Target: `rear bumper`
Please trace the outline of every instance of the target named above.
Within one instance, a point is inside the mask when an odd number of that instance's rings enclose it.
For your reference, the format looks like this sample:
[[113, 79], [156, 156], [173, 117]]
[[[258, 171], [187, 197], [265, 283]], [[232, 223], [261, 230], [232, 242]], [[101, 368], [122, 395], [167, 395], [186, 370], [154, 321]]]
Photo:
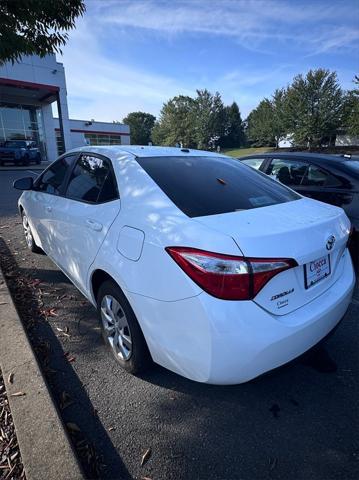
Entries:
[[235, 384], [248, 381], [297, 357], [317, 343], [331, 331], [343, 317], [351, 300], [355, 279], [351, 260], [348, 253], [345, 258], [344, 272], [331, 288], [310, 303], [286, 315], [278, 316], [269, 313], [251, 301], [240, 302], [219, 300], [203, 292], [198, 296], [175, 302], [162, 302], [138, 295], [129, 294], [130, 301], [140, 323], [154, 361], [175, 372], [193, 380], [215, 384]]

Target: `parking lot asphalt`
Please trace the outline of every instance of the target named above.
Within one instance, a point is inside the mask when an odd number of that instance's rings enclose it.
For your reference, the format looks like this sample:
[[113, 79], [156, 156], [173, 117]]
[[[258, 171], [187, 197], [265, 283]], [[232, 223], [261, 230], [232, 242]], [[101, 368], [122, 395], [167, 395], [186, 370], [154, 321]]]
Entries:
[[[38, 305], [39, 314], [31, 334], [39, 356], [51, 357], [46, 363], [49, 368], [54, 395], [61, 402], [64, 390], [73, 403], [62, 410], [65, 421], [75, 423], [91, 444], [91, 454], [96, 460], [95, 472], [100, 478], [165, 480], [226, 479], [317, 479], [359, 479], [359, 341], [359, 291], [357, 287], [350, 307], [340, 326], [322, 347], [272, 372], [246, 384], [225, 387], [200, 384], [182, 378], [157, 366], [141, 377], [134, 377], [120, 370], [101, 340], [95, 310], [46, 256], [31, 254], [26, 248], [16, 207], [19, 193], [11, 188], [12, 181], [27, 173], [15, 171], [0, 171], [0, 244], [1, 262], [6, 266], [9, 281], [17, 295], [19, 313], [29, 322], [29, 303]], [[147, 451], [143, 466], [140, 460]], [[23, 296], [19, 292], [19, 287], [24, 289]]]

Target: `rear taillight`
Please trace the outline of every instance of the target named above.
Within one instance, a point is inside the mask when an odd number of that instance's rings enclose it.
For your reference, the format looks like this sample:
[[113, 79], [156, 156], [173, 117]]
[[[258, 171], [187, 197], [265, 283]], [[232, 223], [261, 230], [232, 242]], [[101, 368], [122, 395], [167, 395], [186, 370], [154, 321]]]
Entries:
[[249, 258], [215, 253], [187, 247], [167, 247], [166, 250], [187, 275], [205, 291], [215, 297], [228, 300], [248, 300], [253, 299], [268, 281], [280, 272], [297, 266], [297, 262], [293, 259], [271, 258]]

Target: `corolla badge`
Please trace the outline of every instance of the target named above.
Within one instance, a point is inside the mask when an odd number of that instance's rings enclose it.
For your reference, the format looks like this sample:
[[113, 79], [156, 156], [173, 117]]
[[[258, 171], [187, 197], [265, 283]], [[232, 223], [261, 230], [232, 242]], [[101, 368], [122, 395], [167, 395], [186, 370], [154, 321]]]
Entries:
[[331, 235], [327, 240], [326, 244], [326, 248], [328, 251], [333, 249], [336, 239], [334, 235]]

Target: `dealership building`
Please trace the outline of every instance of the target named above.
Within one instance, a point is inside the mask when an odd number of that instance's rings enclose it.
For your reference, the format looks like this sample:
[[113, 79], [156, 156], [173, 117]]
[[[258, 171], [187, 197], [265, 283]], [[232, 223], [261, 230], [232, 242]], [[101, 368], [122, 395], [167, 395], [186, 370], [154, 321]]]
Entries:
[[[74, 120], [69, 118], [68, 110], [65, 72], [63, 64], [56, 61], [55, 55], [47, 55], [46, 57], [30, 56], [23, 57], [22, 61], [17, 63], [7, 63], [0, 67], [0, 144], [7, 140], [34, 140], [41, 151], [43, 159], [51, 161], [64, 152], [76, 147], [88, 145], [130, 144], [130, 133], [129, 126], [117, 123], [99, 122], [92, 120]], [[55, 102], [58, 118], [54, 117], [52, 106]]]

